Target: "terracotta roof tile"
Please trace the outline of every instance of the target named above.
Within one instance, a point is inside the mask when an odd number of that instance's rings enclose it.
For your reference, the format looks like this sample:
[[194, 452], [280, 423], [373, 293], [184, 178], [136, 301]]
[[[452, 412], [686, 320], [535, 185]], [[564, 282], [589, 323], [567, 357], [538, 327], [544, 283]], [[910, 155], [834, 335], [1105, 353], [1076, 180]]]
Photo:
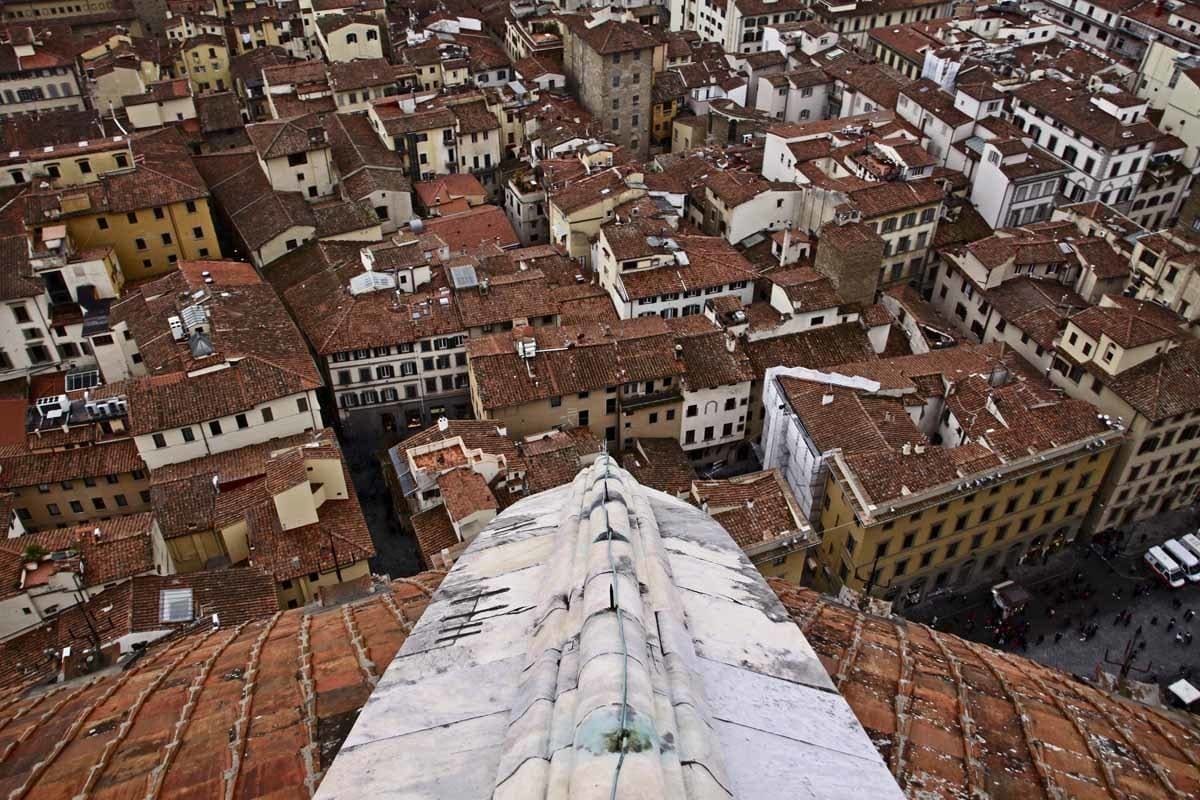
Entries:
[[697, 481], [692, 484], [692, 493], [694, 500], [706, 506], [709, 512], [742, 548], [750, 547], [778, 538], [796, 534], [805, 523], [799, 516], [797, 507], [789, 489], [776, 469], [743, 475], [730, 479]]
[[495, 205], [481, 205], [461, 213], [431, 218], [424, 223], [428, 232], [441, 238], [449, 248], [451, 253], [460, 253], [493, 243], [502, 248], [517, 246], [520, 242], [504, 210]]
[[[681, 374], [685, 370], [673, 351], [674, 340], [665, 322], [656, 316], [613, 324], [550, 328], [534, 328], [492, 335], [468, 341], [468, 351], [484, 408], [502, 408], [551, 397]], [[516, 342], [523, 337], [537, 341], [538, 355], [524, 363], [516, 351]]]
[[810, 643], [908, 796], [946, 800], [973, 794], [989, 797], [1040, 797], [1059, 794], [1082, 798], [1118, 798], [1130, 793], [1144, 798], [1163, 798], [1200, 792], [1200, 770], [1187, 752], [1200, 734], [1192, 721], [1104, 693], [1066, 673], [896, 617], [867, 616], [811, 591], [772, 578], [769, 582]]
[[856, 323], [845, 323], [840, 325], [814, 329], [797, 333], [746, 341], [744, 345], [756, 374], [762, 375], [771, 366], [802, 367], [820, 370], [844, 363], [871, 359], [875, 354], [863, 326]]
[[690, 492], [693, 481], [698, 477], [677, 439], [669, 438], [640, 438], [632, 441], [619, 456], [620, 464], [640, 483], [651, 488], [681, 497]]
[[149, 785], [162, 797], [306, 797], [319, 782], [375, 684], [425, 606], [441, 574], [427, 573], [384, 586], [367, 598], [331, 611], [296, 610], [212, 628], [209, 622], [150, 646], [140, 659], [93, 678], [30, 693], [10, 692], [0, 713], [8, 755], [0, 775], [0, 789], [8, 793], [24, 783], [35, 797], [72, 797], [90, 785], [103, 790], [144, 793]]
[[497, 500], [482, 475], [470, 469], [460, 468], [443, 473], [437, 477], [437, 484], [450, 519], [459, 522], [477, 512], [498, 509]]
[[420, 552], [426, 565], [432, 564], [432, 559], [443, 550], [452, 548], [460, 543], [444, 504], [432, 509], [412, 516], [411, 521]]

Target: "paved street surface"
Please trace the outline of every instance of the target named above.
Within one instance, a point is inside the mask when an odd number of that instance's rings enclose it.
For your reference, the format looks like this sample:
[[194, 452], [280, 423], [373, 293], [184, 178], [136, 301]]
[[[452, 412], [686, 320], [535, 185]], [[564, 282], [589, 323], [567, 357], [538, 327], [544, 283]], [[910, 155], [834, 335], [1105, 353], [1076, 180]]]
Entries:
[[[1130, 676], [1134, 680], [1170, 683], [1187, 668], [1200, 678], [1200, 584], [1188, 584], [1175, 591], [1166, 586], [1141, 562], [1145, 548], [1178, 534], [1196, 531], [1200, 514], [1190, 511], [1169, 513], [1140, 524], [1124, 538], [1124, 549], [1109, 559], [1082, 545], [1059, 553], [1046, 564], [1014, 571], [1010, 576], [1034, 596], [1022, 618], [1030, 624], [1024, 648], [1010, 640], [1002, 644], [987, 624], [994, 608], [989, 586], [963, 595], [941, 598], [903, 615], [928, 624], [936, 619], [936, 627], [969, 639], [1019, 653], [1045, 664], [1090, 678], [1099, 664], [1107, 672], [1116, 672], [1119, 666], [1105, 662], [1106, 656], [1117, 661], [1140, 625], [1146, 645], [1138, 650]], [[1078, 627], [1091, 621], [1099, 625], [1095, 635], [1083, 641]], [[1175, 633], [1188, 630], [1198, 639], [1190, 645], [1176, 644]], [[1116, 617], [1125, 610], [1133, 611], [1130, 623], [1116, 624]], [[1198, 616], [1184, 623], [1184, 612], [1190, 607]], [[1136, 587], [1149, 588], [1149, 593], [1134, 597]], [[1173, 629], [1167, 630], [1170, 618], [1177, 619]], [[1081, 595], [1090, 590], [1091, 595], [1085, 599]]]
[[382, 473], [378, 456], [386, 457], [385, 450], [392, 442], [379, 437], [358, 437], [340, 440], [377, 554], [371, 561], [372, 571], [378, 574], [387, 574], [394, 578], [415, 574], [422, 569], [414, 537], [402, 532], [393, 509], [390, 494]]

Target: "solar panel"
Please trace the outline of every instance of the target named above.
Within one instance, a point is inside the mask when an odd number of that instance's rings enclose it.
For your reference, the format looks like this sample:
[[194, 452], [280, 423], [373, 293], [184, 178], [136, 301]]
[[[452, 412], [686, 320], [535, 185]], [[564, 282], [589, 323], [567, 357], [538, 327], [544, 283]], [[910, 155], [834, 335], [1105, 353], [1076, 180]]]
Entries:
[[479, 283], [477, 274], [472, 264], [450, 267], [450, 276], [452, 285], [456, 289], [463, 289], [476, 287]]

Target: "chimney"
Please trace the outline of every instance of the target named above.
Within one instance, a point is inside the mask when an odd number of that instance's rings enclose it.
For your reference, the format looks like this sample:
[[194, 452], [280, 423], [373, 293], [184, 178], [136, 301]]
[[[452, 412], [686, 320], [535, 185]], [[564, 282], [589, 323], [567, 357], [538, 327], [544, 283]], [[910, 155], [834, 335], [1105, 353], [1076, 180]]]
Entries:
[[93, 528], [93, 541], [97, 543], [101, 541], [102, 537], [102, 530], [98, 527]]
[[444, 416], [440, 416], [437, 421], [437, 424], [439, 431], [444, 432], [448, 431], [449, 427], [449, 420]]

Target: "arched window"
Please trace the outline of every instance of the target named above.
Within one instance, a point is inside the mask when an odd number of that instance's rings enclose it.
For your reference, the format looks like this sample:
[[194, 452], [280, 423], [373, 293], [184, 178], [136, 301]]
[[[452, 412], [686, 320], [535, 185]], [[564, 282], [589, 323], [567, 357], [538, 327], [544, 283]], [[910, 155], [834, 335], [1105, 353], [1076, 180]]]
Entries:
[[70, 83], [64, 82], [60, 84], [61, 91], [62, 97], [70, 97], [74, 94]]
[[50, 98], [58, 98], [58, 88], [52, 84], [47, 84], [47, 91]]
[[374, 41], [378, 39], [378, 32], [374, 29], [368, 29], [366, 36], [368, 41]]
[[346, 34], [346, 40], [347, 44], [357, 43], [357, 34], [353, 33]]

